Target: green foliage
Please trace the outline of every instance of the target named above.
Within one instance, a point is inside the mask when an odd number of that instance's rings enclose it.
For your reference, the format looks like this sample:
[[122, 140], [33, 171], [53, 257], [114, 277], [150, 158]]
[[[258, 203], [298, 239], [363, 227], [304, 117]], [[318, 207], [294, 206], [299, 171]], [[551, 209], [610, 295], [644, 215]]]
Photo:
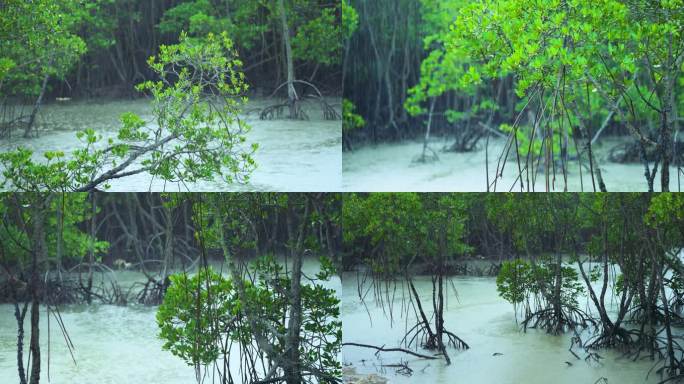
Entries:
[[[552, 153], [554, 159], [559, 159], [562, 153], [562, 148], [561, 141], [557, 138], [568, 137], [572, 134], [570, 126], [563, 126], [553, 121], [549, 126], [544, 128], [544, 132], [541, 132], [542, 128], [537, 128], [536, 133], [534, 127], [524, 125], [515, 127], [505, 123], [498, 126], [500, 131], [509, 134], [515, 131], [515, 135], [518, 145], [518, 154], [525, 157], [529, 155], [535, 160], [540, 156], [549, 151], [550, 157]], [[574, 147], [567, 148], [569, 154], [573, 154], [577, 152]]]
[[[661, 133], [654, 131], [652, 122], [663, 118], [657, 114], [671, 102], [668, 96], [682, 77], [684, 42], [681, 25], [684, 21], [684, 7], [677, 6], [682, 2], [626, 2], [619, 0], [582, 1], [450, 0], [421, 1], [421, 15], [424, 21], [421, 33], [427, 55], [421, 62], [420, 81], [411, 90], [403, 106], [410, 116], [419, 116], [426, 113], [425, 103], [446, 94], [451, 94], [448, 100], [460, 110], [446, 112], [452, 122], [474, 118], [486, 122], [492, 114], [482, 109], [479, 115], [471, 106], [483, 99], [501, 103], [501, 90], [495, 91], [497, 84], [510, 80], [518, 98], [525, 101], [525, 108], [542, 111], [544, 126], [533, 129], [509, 114], [499, 117], [500, 128], [505, 133], [514, 134], [521, 144], [517, 149], [522, 156], [539, 155], [544, 148], [556, 155], [561, 153], [561, 141], [571, 138], [580, 142], [590, 139], [613, 109], [620, 108], [621, 112], [610, 116], [617, 124], [628, 125], [629, 131], [640, 139], [642, 135], [655, 137]], [[683, 106], [681, 97], [670, 109]], [[513, 97], [504, 89], [504, 100]], [[570, 140], [568, 154], [574, 145]]]
[[[149, 59], [149, 65], [162, 79], [157, 82], [147, 82], [140, 85], [138, 89], [150, 91], [154, 99], [154, 114], [160, 126], [167, 128], [172, 136], [186, 146], [180, 145], [169, 155], [153, 155], [142, 164], [151, 167], [150, 173], [165, 180], [212, 180], [216, 174], [223, 176], [227, 182], [242, 181], [256, 165], [250, 154], [258, 148], [254, 143], [250, 150], [244, 150], [245, 134], [250, 129], [238, 116], [247, 99], [244, 95], [248, 87], [240, 70], [242, 63], [234, 50], [232, 42], [225, 32], [219, 36], [210, 34], [200, 43], [181, 35], [180, 44], [160, 47], [159, 57]], [[215, 91], [219, 98], [205, 97], [206, 92]], [[188, 149], [192, 152], [192, 156], [181, 156]], [[120, 140], [129, 140], [129, 137], [119, 135]]]
[[524, 302], [527, 297], [529, 292], [532, 288], [531, 281], [532, 272], [531, 271], [532, 267], [529, 262], [520, 259], [502, 262], [501, 268], [496, 280], [497, 290], [502, 298], [513, 304], [518, 304]]
[[350, 251], [362, 253], [365, 262], [378, 274], [391, 275], [402, 271], [417, 259], [436, 267], [442, 266], [447, 259], [466, 253], [470, 248], [464, 243], [465, 227], [465, 197], [455, 194], [375, 193], [368, 195], [349, 194], [345, 196], [343, 208], [344, 241]]
[[45, 161], [36, 160], [30, 150], [22, 148], [0, 154], [0, 163], [4, 167], [1, 187], [27, 191], [44, 190], [69, 191], [91, 186], [107, 188], [109, 180], [127, 172], [132, 160], [138, 160], [143, 167], [136, 172], [144, 171], [163, 180], [189, 182], [221, 178], [228, 183], [246, 181], [256, 165], [252, 156], [258, 145], [247, 146], [245, 134], [250, 128], [238, 115], [247, 99], [243, 96], [247, 89], [243, 74], [240, 70], [241, 63], [226, 33], [219, 36], [210, 34], [199, 42], [182, 35], [179, 44], [160, 47], [159, 56], [150, 58], [149, 65], [161, 79], [155, 82], [149, 81], [139, 85], [138, 89], [150, 92], [153, 97], [153, 114], [156, 121], [153, 125], [130, 113], [122, 115], [122, 126], [116, 138], [103, 143], [101, 135], [90, 129], [77, 133], [82, 146], [68, 156], [61, 152], [44, 153]]
[[158, 25], [158, 27], [162, 32], [167, 33], [179, 34], [181, 32], [191, 30], [190, 25], [191, 18], [196, 15], [206, 15], [212, 13], [212, 6], [208, 0], [200, 0], [196, 1], [191, 1], [183, 2], [167, 10], [164, 14], [162, 19]]
[[0, 66], [0, 91], [4, 95], [25, 95], [34, 96], [40, 93], [43, 77], [48, 76], [63, 77], [86, 50], [85, 42], [74, 33], [82, 21], [77, 11], [81, 3], [73, 0], [43, 0], [27, 2], [22, 0], [7, 0], [0, 8]]
[[[157, 313], [157, 320], [164, 347], [190, 365], [203, 366], [213, 363], [221, 356], [225, 339], [248, 348], [255, 344], [254, 333], [271, 334], [275, 331], [283, 335], [286, 330], [286, 317], [289, 309], [290, 279], [284, 272], [283, 267], [270, 257], [259, 258], [249, 269], [257, 278], [255, 282], [243, 280], [246, 297], [244, 302], [240, 300], [235, 283], [209, 268], [203, 268], [192, 278], [183, 273], [171, 276], [172, 283]], [[300, 344], [302, 361], [305, 366], [315, 366], [334, 377], [339, 376], [341, 367], [337, 357], [341, 344], [341, 322], [339, 318], [339, 301], [333, 289], [326, 288], [318, 282], [302, 285], [301, 291], [302, 303], [302, 327], [299, 333], [301, 338], [310, 342]], [[277, 334], [272, 334], [276, 352], [284, 353], [285, 339]], [[259, 319], [258, 329], [252, 329], [245, 317], [247, 313]]]
[[[517, 92], [522, 97], [530, 87], [538, 85], [549, 88], [558, 88], [557, 75], [561, 69], [574, 80], [582, 78], [587, 70], [598, 74], [602, 71], [601, 56], [603, 47], [609, 45], [615, 49], [615, 54], [624, 57], [622, 61], [628, 68], [632, 61], [630, 52], [623, 43], [629, 36], [629, 16], [627, 7], [616, 0], [602, 0], [597, 2], [571, 1], [562, 6], [560, 1], [538, 1], [531, 4], [513, 0], [500, 2], [475, 1], [463, 8], [452, 28], [448, 49], [460, 52], [480, 63], [482, 74], [491, 78], [515, 74], [517, 79]], [[609, 29], [605, 23], [606, 18], [612, 21]]]
[[337, 15], [337, 9], [329, 8], [324, 8], [317, 17], [306, 21], [298, 28], [292, 44], [294, 57], [304, 61], [315, 62], [326, 65], [338, 63], [340, 54], [342, 36], [341, 31], [341, 27]]
[[363, 127], [365, 125], [365, 121], [362, 116], [355, 113], [355, 107], [353, 103], [347, 99], [343, 99], [342, 109], [343, 115], [343, 119], [342, 128], [344, 133]]
[[[672, 266], [674, 271], [680, 271], [684, 266], [679, 254], [684, 247], [684, 197], [679, 193], [661, 193], [653, 196], [650, 202], [644, 220], [648, 228], [655, 230], [662, 247], [666, 263]], [[677, 278], [682, 278], [682, 274], [678, 273], [672, 278], [671, 282], [676, 282]]]
[[[554, 272], [556, 265], [552, 263], [533, 263], [527, 260], [517, 259], [503, 262], [496, 281], [500, 297], [515, 305], [526, 302], [530, 302], [534, 297], [545, 298], [545, 290], [555, 284], [555, 277]], [[561, 306], [577, 309], [578, 299], [584, 292], [584, 288], [580, 281], [576, 270], [568, 266], [561, 266]]]
[[[450, 31], [449, 27], [453, 21], [453, 18], [467, 2], [462, 0], [447, 0], [437, 1], [421, 0], [422, 16], [425, 20], [422, 33], [424, 34], [423, 43], [425, 48], [429, 53], [426, 58], [422, 60], [420, 71], [420, 82], [409, 90], [409, 95], [404, 106], [407, 112], [414, 117], [426, 112], [422, 104], [428, 100], [452, 91], [471, 94], [477, 90], [481, 81], [481, 77], [473, 63], [468, 61], [460, 52], [445, 49], [445, 44], [448, 40]], [[470, 111], [474, 115], [477, 111]], [[456, 116], [452, 112], [452, 117]]]
[[[251, 1], [229, 0], [218, 6], [209, 0], [196, 0], [192, 1], [184, 1], [165, 12], [158, 26], [161, 32], [177, 34], [184, 31], [195, 37], [202, 37], [209, 33], [219, 34], [226, 32], [236, 44], [238, 49], [251, 49], [266, 35], [274, 33], [280, 35], [280, 17], [274, 1]], [[293, 32], [292, 41], [293, 53], [296, 60], [327, 65], [339, 62], [342, 35], [339, 17], [341, 4], [335, 6], [323, 5], [314, 0], [294, 0], [286, 2], [288, 21]]]
[[[82, 223], [90, 220], [93, 214], [88, 202], [88, 195], [84, 193], [67, 193], [50, 196], [37, 193], [11, 194], [0, 194], [0, 213], [5, 224], [0, 231], [0, 241], [3, 251], [3, 261], [9, 265], [26, 265], [30, 259], [32, 246], [29, 229], [25, 225], [32, 222], [33, 212], [28, 208], [49, 201], [44, 211], [47, 253], [47, 266], [64, 266], [77, 263], [92, 250], [97, 261], [109, 248], [109, 243], [93, 237], [82, 230]], [[60, 248], [57, 242], [61, 242], [61, 255], [56, 252]]]
[[341, 4], [342, 12], [342, 34], [345, 39], [349, 39], [358, 27], [358, 14], [354, 8], [354, 7], [349, 4], [348, 0], [342, 0]]
[[[163, 33], [178, 34], [184, 31], [196, 37], [203, 37], [209, 33], [220, 34], [225, 32], [242, 48], [251, 48], [269, 29], [260, 16], [264, 10], [264, 5], [262, 1], [242, 1], [230, 0], [220, 7], [213, 4], [208, 0], [198, 0], [194, 1], [184, 1], [166, 11], [163, 16], [158, 26]], [[230, 14], [225, 14], [228, 9]]]
[[654, 196], [651, 200], [648, 213], [646, 219], [649, 224], [654, 226], [658, 225], [678, 227], [684, 223], [684, 197], [677, 193], [661, 193]]
[[190, 277], [186, 274], [178, 274], [170, 276], [171, 284], [156, 315], [160, 331], [159, 337], [164, 341], [163, 348], [170, 351], [190, 365], [207, 365], [219, 358], [220, 348], [219, 342], [223, 332], [235, 322], [233, 318], [239, 308], [239, 301], [231, 283], [209, 268], [200, 270], [196, 275]]

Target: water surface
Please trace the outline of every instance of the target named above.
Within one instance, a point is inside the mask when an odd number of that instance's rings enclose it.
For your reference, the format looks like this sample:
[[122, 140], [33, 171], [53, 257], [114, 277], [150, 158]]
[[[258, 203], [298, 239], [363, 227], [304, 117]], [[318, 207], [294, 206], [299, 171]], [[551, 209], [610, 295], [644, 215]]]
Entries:
[[[341, 121], [324, 121], [319, 105], [314, 103], [305, 103], [304, 107], [311, 120], [306, 121], [276, 120], [260, 120], [256, 110], [281, 101], [273, 99], [251, 99], [244, 109], [245, 113], [243, 117], [252, 128], [247, 137], [247, 145], [258, 142], [259, 148], [254, 157], [258, 167], [251, 176], [249, 183], [229, 185], [222, 181], [205, 182], [183, 185], [152, 179], [149, 174], [141, 174], [113, 181], [111, 191], [303, 191], [338, 191], [341, 187], [340, 165], [341, 161]], [[24, 139], [19, 131], [9, 139], [0, 139], [0, 151], [7, 151], [20, 146], [33, 150], [36, 154], [35, 158], [43, 160], [42, 153], [51, 150], [60, 150], [69, 153], [81, 146], [74, 133], [90, 127], [105, 137], [113, 137], [120, 126], [119, 116], [125, 112], [134, 112], [146, 120], [151, 120], [151, 106], [148, 99], [131, 100], [105, 100], [73, 101], [47, 104], [42, 108], [37, 121], [38, 138]], [[338, 106], [341, 102], [337, 99], [328, 99], [329, 103]]]
[[[53, 317], [50, 318], [50, 332], [48, 332], [47, 313], [45, 307], [41, 306], [41, 321], [40, 328], [42, 360], [41, 382], [48, 383], [48, 348], [50, 352], [49, 371], [51, 384], [76, 383], [80, 384], [103, 383], [147, 383], [186, 384], [196, 382], [194, 369], [167, 351], [162, 350], [162, 341], [157, 336], [159, 332], [155, 318], [157, 307], [136, 305], [120, 306], [94, 304], [90, 305], [65, 305], [58, 308], [69, 335], [75, 347], [75, 365], [71, 358], [62, 336]], [[16, 324], [13, 305], [0, 303], [0, 383], [18, 383], [16, 357]], [[114, 275], [104, 274], [105, 279], [114, 277], [124, 289], [137, 282], [146, 281], [143, 274], [130, 271], [117, 271]], [[313, 276], [321, 269], [317, 259], [306, 258], [302, 270], [308, 276]], [[30, 331], [29, 314], [27, 314], [25, 325], [25, 359], [28, 355], [28, 346]], [[333, 277], [325, 286], [340, 291], [341, 285], [339, 277]], [[233, 377], [239, 377], [238, 361], [231, 361]], [[96, 274], [98, 281], [104, 275]], [[221, 267], [215, 264], [217, 270]]]
[[[380, 192], [402, 191], [429, 192], [485, 192], [487, 185], [486, 161], [487, 157], [483, 148], [468, 153], [442, 152], [438, 150], [451, 142], [433, 139], [430, 146], [438, 152], [439, 160], [431, 163], [417, 163], [413, 161], [422, 153], [423, 141], [411, 141], [400, 143], [387, 143], [362, 147], [354, 151], [345, 151], [342, 158], [343, 190], [347, 191]], [[610, 149], [621, 140], [608, 139], [595, 148], [608, 192], [647, 191], [648, 187], [645, 179], [643, 165], [636, 163], [620, 164], [606, 160]], [[568, 191], [593, 191], [590, 174], [586, 168], [582, 170], [581, 178], [578, 163], [574, 161], [569, 164]], [[513, 191], [520, 191], [520, 184], [515, 184], [518, 174], [517, 163], [509, 160], [505, 166], [503, 176], [499, 181], [495, 191], [509, 191], [515, 185]], [[489, 147], [489, 179], [493, 180], [498, 158], [503, 148], [503, 140], [491, 140]], [[558, 170], [555, 182], [550, 180], [550, 190], [563, 192], [565, 184], [562, 173]], [[546, 190], [544, 173], [539, 171], [535, 185], [531, 183], [530, 188], [541, 192]], [[671, 190], [677, 190], [677, 170], [672, 166], [670, 185]], [[661, 175], [657, 175], [654, 189], [659, 190]], [[585, 155], [582, 162], [589, 165]], [[484, 147], [483, 141], [479, 147]]]
[[[453, 280], [456, 294], [450, 287], [446, 296], [445, 324], [447, 329], [460, 337], [470, 345], [470, 350], [460, 351], [453, 348], [447, 349], [453, 363], [448, 367], [443, 360], [424, 360], [400, 353], [381, 353], [376, 357], [375, 350], [348, 346], [342, 349], [342, 361], [360, 373], [380, 373], [392, 383], [456, 383], [537, 384], [592, 384], [605, 377], [608, 383], [655, 383], [659, 381], [653, 373], [649, 379], [646, 375], [655, 362], [648, 360], [634, 362], [611, 350], [598, 351], [603, 358], [601, 364], [591, 363], [576, 359], [569, 351], [571, 334], [558, 336], [547, 335], [544, 331], [530, 330], [525, 334], [516, 323], [512, 306], [497, 295], [495, 278], [458, 277]], [[392, 320], [373, 300], [372, 293], [367, 296], [366, 302], [368, 311], [358, 298], [356, 274], [345, 274], [343, 278], [342, 301], [343, 338], [345, 342], [353, 342], [392, 347], [398, 346], [407, 326], [413, 326], [415, 318], [412, 311], [410, 316], [402, 315], [401, 298], [407, 293], [399, 287], [394, 294], [394, 316]], [[418, 277], [415, 282], [424, 307], [431, 307], [431, 280], [426, 277]], [[396, 374], [393, 368], [382, 368], [381, 364], [395, 364], [401, 361], [405, 361], [414, 372], [410, 377]], [[573, 348], [582, 359], [587, 355], [582, 349]], [[421, 350], [425, 355], [432, 352]], [[503, 355], [493, 356], [496, 352]]]

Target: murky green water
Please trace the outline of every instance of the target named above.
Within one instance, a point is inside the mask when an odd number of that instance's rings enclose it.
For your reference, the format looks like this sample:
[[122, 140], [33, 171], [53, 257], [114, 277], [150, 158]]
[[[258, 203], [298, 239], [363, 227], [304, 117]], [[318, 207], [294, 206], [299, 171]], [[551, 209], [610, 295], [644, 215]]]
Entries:
[[[152, 180], [148, 174], [141, 174], [117, 180], [112, 183], [112, 191], [183, 191], [188, 190], [199, 191], [338, 191], [341, 187], [340, 165], [341, 161], [341, 121], [324, 121], [319, 105], [310, 103], [303, 104], [311, 120], [305, 121], [276, 120], [262, 121], [254, 110], [279, 102], [271, 99], [252, 99], [245, 108], [246, 112], [252, 112], [243, 117], [252, 128], [246, 146], [257, 142], [260, 147], [255, 156], [258, 167], [252, 175], [249, 183], [228, 185], [220, 181], [184, 185], [164, 183], [160, 180]], [[150, 120], [151, 107], [147, 99], [54, 103], [44, 106], [38, 118], [39, 137], [23, 139], [20, 132], [15, 132], [12, 138], [0, 140], [0, 152], [22, 146], [39, 153], [51, 150], [61, 150], [69, 153], [80, 146], [73, 132], [89, 128], [95, 129], [106, 137], [112, 137], [120, 126], [119, 117], [123, 112], [135, 112], [145, 119]], [[340, 100], [332, 99], [328, 103], [339, 106]]]
[[[48, 344], [48, 326], [46, 309], [42, 306], [41, 315], [42, 382], [48, 383], [48, 347], [50, 350], [50, 383], [84, 383], [145, 383], [186, 384], [196, 382], [193, 368], [167, 351], [162, 351], [162, 341], [157, 338], [158, 330], [155, 317], [157, 308], [137, 305], [122, 307], [107, 305], [66, 305], [59, 308], [64, 324], [75, 347], [76, 365], [72, 360], [54, 318], [50, 319], [50, 339]], [[18, 383], [16, 357], [16, 324], [13, 306], [8, 304], [0, 304], [0, 383]], [[123, 288], [146, 279], [138, 272], [122, 271], [113, 276], [107, 274], [105, 278], [115, 277]], [[318, 259], [304, 259], [303, 273], [313, 277], [320, 269]], [[340, 279], [336, 277], [324, 284], [329, 287], [341, 291]], [[28, 356], [29, 326], [29, 315], [26, 316], [25, 357]], [[239, 377], [238, 363], [232, 365], [232, 375]]]
[[[375, 354], [375, 350], [355, 347], [343, 347], [342, 356], [344, 364], [351, 364], [356, 372], [381, 374], [392, 383], [444, 383], [539, 384], [592, 384], [604, 377], [608, 383], [657, 383], [656, 374], [647, 375], [654, 362], [647, 360], [636, 362], [623, 358], [615, 351], [605, 350], [598, 352], [603, 358], [600, 364], [577, 360], [569, 351], [571, 335], [551, 336], [542, 331], [530, 330], [524, 334], [516, 323], [512, 306], [497, 295], [495, 278], [458, 277], [453, 279], [457, 294], [450, 288], [447, 297], [448, 308], [445, 313], [445, 327], [466, 341], [472, 347], [464, 352], [449, 348], [452, 363], [449, 367], [441, 360], [430, 361], [418, 359], [402, 353], [379, 353], [379, 360]], [[356, 274], [345, 274], [343, 278], [342, 303], [343, 337], [345, 342], [355, 342], [391, 347], [398, 346], [407, 326], [412, 326], [415, 318], [411, 309], [411, 316], [402, 316], [401, 298], [404, 293], [400, 288], [395, 293], [394, 322], [374, 303], [371, 292], [367, 298], [368, 313], [358, 298]], [[422, 277], [415, 281], [424, 306], [430, 306], [432, 293], [430, 278]], [[404, 360], [415, 371], [411, 377], [396, 374], [393, 368], [382, 368], [381, 364], [394, 364]], [[586, 355], [582, 349], [574, 348], [575, 352], [583, 359]], [[573, 366], [567, 366], [566, 361], [571, 362]], [[503, 354], [494, 357], [494, 352]]]
[[[411, 161], [422, 153], [423, 142], [412, 142], [381, 144], [374, 146], [368, 146], [343, 154], [343, 191], [401, 191], [432, 192], [486, 192], [487, 178], [485, 165], [487, 158], [483, 149], [468, 153], [438, 152], [439, 161], [425, 164], [417, 164]], [[610, 162], [607, 158], [610, 148], [619, 142], [612, 139], [603, 140], [604, 144], [598, 145], [595, 149], [605, 183], [609, 192], [647, 191], [647, 184], [645, 179], [643, 166], [637, 163], [621, 164]], [[578, 163], [574, 161], [569, 164], [568, 182], [568, 192], [593, 191], [590, 174], [586, 168], [582, 170], [581, 178]], [[515, 183], [514, 191], [520, 191], [519, 184], [515, 184], [518, 175], [517, 164], [510, 160], [505, 167], [503, 176], [498, 182], [496, 191], [509, 191]], [[491, 140], [489, 148], [489, 176], [491, 181], [495, 173], [498, 159], [503, 147], [503, 140]], [[549, 189], [562, 192], [565, 185], [561, 171], [556, 174], [555, 184], [551, 179]], [[546, 190], [546, 182], [544, 173], [538, 173], [534, 190], [542, 192]], [[677, 172], [675, 168], [671, 168], [670, 190], [677, 190]], [[430, 146], [437, 151], [450, 142], [435, 140]], [[656, 190], [659, 190], [660, 174], [656, 178]], [[588, 164], [585, 155], [583, 161]]]

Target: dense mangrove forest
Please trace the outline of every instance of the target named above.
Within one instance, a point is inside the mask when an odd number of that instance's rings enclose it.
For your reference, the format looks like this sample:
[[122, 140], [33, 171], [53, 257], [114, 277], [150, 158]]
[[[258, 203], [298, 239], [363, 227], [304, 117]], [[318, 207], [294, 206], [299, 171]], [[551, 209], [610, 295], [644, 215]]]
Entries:
[[0, 3], [0, 183], [4, 190], [34, 191], [38, 189], [56, 192], [102, 190], [137, 191], [259, 190], [264, 191], [329, 191], [338, 189], [341, 136], [341, 4], [318, 0], [279, 0], [257, 1], [221, 0], [44, 0], [36, 1], [10, 0]]
[[684, 381], [682, 286], [684, 250], [684, 197], [674, 193], [570, 194], [461, 194], [376, 193], [343, 195], [342, 305], [343, 338], [341, 358], [345, 377], [355, 383], [361, 377], [376, 383], [450, 382], [505, 383], [674, 383]]
[[338, 359], [341, 341], [341, 322], [339, 311], [340, 280], [336, 272], [342, 241], [339, 194], [234, 193], [220, 194], [108, 194], [90, 193], [7, 193], [0, 196], [1, 223], [0, 240], [0, 381], [7, 383], [69, 382], [74, 383], [118, 382], [215, 383], [341, 383], [341, 366]]
[[[679, 134], [684, 108], [684, 5], [681, 1], [583, 0], [522, 1], [458, 0], [343, 0], [343, 79], [344, 87], [343, 188], [350, 191], [681, 191], [684, 159], [684, 138]], [[382, 176], [384, 183], [373, 182]]]

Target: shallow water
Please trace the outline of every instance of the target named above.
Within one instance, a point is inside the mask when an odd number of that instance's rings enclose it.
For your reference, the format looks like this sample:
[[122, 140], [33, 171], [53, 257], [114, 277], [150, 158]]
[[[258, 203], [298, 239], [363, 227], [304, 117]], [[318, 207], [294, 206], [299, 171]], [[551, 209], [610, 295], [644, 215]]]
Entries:
[[[143, 382], [188, 383], [194, 382], [194, 370], [168, 352], [161, 351], [162, 341], [155, 337], [158, 332], [155, 320], [156, 308], [146, 307], [120, 307], [108, 305], [79, 305], [60, 307], [61, 315], [75, 347], [76, 364], [73, 363], [54, 319], [51, 319], [50, 344], [50, 383], [110, 383]], [[17, 383], [16, 358], [16, 323], [12, 315], [12, 305], [2, 304], [0, 310], [0, 382], [9, 383]], [[43, 356], [42, 381], [48, 382], [47, 364], [48, 334], [47, 315], [44, 306], [41, 310], [41, 347]]]
[[[340, 165], [341, 161], [341, 121], [325, 121], [318, 105], [309, 103], [303, 105], [311, 120], [305, 121], [276, 120], [262, 121], [254, 110], [270, 105], [279, 101], [265, 98], [251, 100], [245, 107], [245, 119], [252, 129], [247, 136], [248, 145], [258, 142], [259, 148], [254, 157], [258, 167], [251, 176], [249, 183], [228, 185], [223, 181], [206, 182], [184, 185], [164, 183], [160, 180], [152, 180], [148, 174], [141, 174], [117, 180], [112, 183], [111, 191], [183, 191], [187, 190], [198, 191], [338, 191], [341, 187]], [[112, 137], [120, 126], [119, 117], [123, 112], [133, 112], [150, 121], [151, 107], [147, 99], [131, 100], [95, 100], [48, 104], [43, 107], [38, 118], [39, 137], [23, 139], [18, 131], [12, 138], [0, 140], [0, 151], [6, 151], [21, 146], [31, 149], [38, 154], [50, 150], [62, 150], [68, 153], [79, 147], [79, 143], [74, 133], [87, 128], [94, 128], [105, 137]], [[332, 99], [328, 103], [339, 106], [340, 100]], [[43, 159], [41, 155], [35, 159]]]
[[[64, 324], [75, 347], [76, 364], [72, 361], [61, 334], [53, 317], [50, 321], [50, 383], [148, 383], [185, 384], [195, 382], [194, 369], [169, 352], [162, 350], [162, 341], [157, 338], [158, 330], [155, 317], [157, 308], [135, 305], [123, 307], [107, 305], [67, 305], [59, 308]], [[0, 383], [18, 383], [16, 359], [16, 322], [14, 318], [12, 305], [0, 303]], [[48, 329], [46, 309], [41, 307], [41, 322], [42, 382], [48, 383], [47, 361], [48, 347]], [[116, 280], [125, 288], [137, 281], [145, 281], [144, 275], [136, 272], [124, 271], [115, 273]], [[318, 260], [305, 258], [303, 270], [310, 277], [320, 270]], [[325, 286], [341, 291], [341, 284], [339, 278], [333, 277]], [[28, 355], [29, 323], [27, 314], [24, 357]], [[234, 366], [232, 375], [237, 376], [238, 368]]]
[[[372, 192], [376, 191], [455, 192], [486, 192], [487, 180], [485, 164], [487, 159], [482, 141], [480, 150], [467, 153], [442, 152], [438, 150], [450, 142], [435, 139], [430, 146], [438, 152], [439, 160], [431, 163], [418, 164], [412, 161], [422, 153], [423, 141], [411, 141], [400, 143], [385, 143], [374, 146], [366, 146], [350, 152], [344, 151], [342, 162], [342, 186], [344, 191], [355, 191]], [[644, 167], [638, 163], [622, 164], [614, 163], [607, 160], [609, 149], [620, 141], [612, 139], [603, 140], [595, 149], [608, 192], [647, 191], [648, 187], [644, 177]], [[578, 165], [576, 161], [569, 163], [568, 191], [593, 191], [590, 174], [586, 168], [582, 170], [581, 179]], [[520, 191], [520, 185], [515, 183], [518, 174], [516, 162], [510, 161], [505, 164], [503, 178], [499, 180], [495, 191], [508, 191], [515, 185], [514, 191]], [[489, 147], [489, 176], [491, 181], [497, 165], [497, 160], [503, 148], [503, 140], [491, 139]], [[562, 173], [557, 173], [555, 184], [551, 181], [549, 189], [562, 192], [565, 185]], [[537, 176], [536, 184], [529, 188], [538, 191], [546, 191], [544, 174], [540, 172]], [[670, 187], [672, 191], [677, 189], [677, 168], [671, 168]], [[657, 175], [655, 185], [657, 191], [660, 185], [660, 176]], [[584, 155], [583, 163], [588, 163]]]
[[[522, 333], [516, 322], [512, 306], [498, 296], [494, 278], [459, 277], [452, 279], [458, 295], [450, 287], [446, 296], [445, 326], [470, 345], [470, 350], [460, 351], [453, 348], [447, 349], [453, 363], [448, 367], [443, 360], [421, 360], [402, 353], [381, 353], [376, 357], [375, 350], [348, 346], [342, 348], [342, 363], [349, 364], [359, 373], [380, 373], [392, 383], [450, 383], [543, 384], [549, 383], [562, 384], [586, 383], [591, 384], [603, 377], [607, 379], [607, 383], [658, 383], [656, 374], [647, 379], [647, 373], [654, 363], [650, 360], [637, 362], [624, 359], [613, 351], [605, 350], [598, 352], [603, 358], [601, 364], [587, 363], [583, 360], [577, 360], [569, 351], [571, 335], [551, 336], [542, 331], [530, 330], [526, 333]], [[374, 302], [371, 293], [366, 300], [368, 313], [358, 298], [356, 274], [345, 274], [343, 278], [342, 301], [343, 338], [345, 342], [355, 342], [390, 347], [398, 346], [407, 325], [407, 316], [400, 316], [402, 289], [397, 289], [396, 294], [394, 319], [393, 323]], [[431, 281], [426, 277], [420, 277], [415, 282], [424, 306], [431, 302]], [[409, 377], [396, 374], [393, 368], [381, 368], [381, 364], [394, 364], [404, 360], [415, 373]], [[584, 350], [573, 348], [580, 357], [585, 358]], [[411, 314], [409, 328], [415, 318]], [[571, 362], [573, 366], [568, 366], [565, 361]]]

